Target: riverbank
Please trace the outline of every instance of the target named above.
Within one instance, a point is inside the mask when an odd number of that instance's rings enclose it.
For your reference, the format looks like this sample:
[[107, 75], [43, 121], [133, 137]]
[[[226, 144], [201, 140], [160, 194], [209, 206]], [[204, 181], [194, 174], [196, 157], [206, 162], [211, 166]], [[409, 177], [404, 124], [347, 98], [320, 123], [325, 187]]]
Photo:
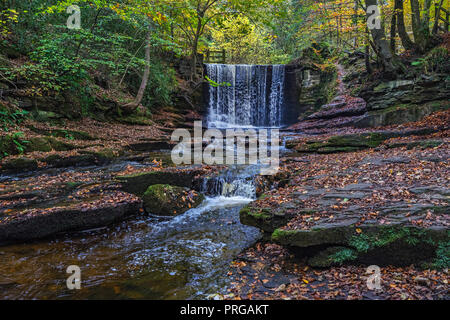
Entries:
[[[425, 118], [418, 122], [369, 130], [339, 128], [331, 129], [320, 135], [290, 135], [286, 145], [293, 150], [282, 159], [281, 171], [291, 174], [280, 188], [268, 192], [241, 211], [241, 222], [258, 227], [266, 232], [265, 240], [240, 255], [232, 264], [233, 287], [229, 290], [232, 298], [240, 299], [448, 299], [448, 272], [449, 252], [448, 244], [449, 214], [449, 135], [450, 111], [444, 111]], [[381, 291], [368, 290], [366, 268], [370, 265], [381, 266]], [[430, 240], [439, 233], [442, 233], [442, 242]]]

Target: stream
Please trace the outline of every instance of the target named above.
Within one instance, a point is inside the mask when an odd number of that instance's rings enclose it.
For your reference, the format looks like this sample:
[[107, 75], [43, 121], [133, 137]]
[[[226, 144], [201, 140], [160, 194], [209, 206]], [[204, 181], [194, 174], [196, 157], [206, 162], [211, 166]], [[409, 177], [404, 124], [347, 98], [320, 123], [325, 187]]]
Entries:
[[[232, 167], [222, 176], [204, 182], [204, 191], [208, 196], [201, 206], [175, 218], [167, 218], [145, 215], [135, 216], [117, 225], [63, 236], [31, 243], [0, 247], [0, 299], [203, 299], [212, 294], [220, 293], [225, 294], [228, 283], [227, 275], [230, 263], [241, 251], [255, 243], [260, 238], [260, 232], [256, 229], [242, 225], [239, 220], [239, 209], [255, 199], [255, 189], [252, 182], [256, 167]], [[69, 290], [66, 286], [66, 268], [71, 265], [78, 265], [81, 269], [82, 290]], [[97, 169], [107, 171], [124, 167], [117, 164], [113, 167]]]
[[[258, 229], [242, 225], [239, 219], [239, 211], [247, 204], [256, 199], [254, 177], [259, 174], [260, 168], [259, 165], [231, 166], [217, 177], [204, 180], [201, 192], [207, 196], [201, 206], [174, 218], [157, 217], [145, 214], [138, 214], [119, 224], [103, 228], [64, 235], [30, 243], [0, 247], [0, 299], [205, 299], [210, 295], [226, 293], [231, 280], [226, 276], [230, 270], [230, 262], [245, 249], [253, 245], [262, 235]], [[285, 89], [285, 66], [207, 65], [208, 74], [216, 82], [226, 81], [233, 85], [209, 89], [208, 128], [248, 128], [279, 127], [282, 121], [283, 96]], [[37, 174], [55, 177], [67, 170], [87, 171], [107, 180], [128, 165], [139, 166], [139, 163], [122, 162], [110, 166], [42, 171]], [[68, 290], [65, 280], [70, 276], [65, 269], [74, 265], [81, 269], [81, 290]], [[0, 177], [0, 181], [26, 179], [26, 173], [13, 176]]]

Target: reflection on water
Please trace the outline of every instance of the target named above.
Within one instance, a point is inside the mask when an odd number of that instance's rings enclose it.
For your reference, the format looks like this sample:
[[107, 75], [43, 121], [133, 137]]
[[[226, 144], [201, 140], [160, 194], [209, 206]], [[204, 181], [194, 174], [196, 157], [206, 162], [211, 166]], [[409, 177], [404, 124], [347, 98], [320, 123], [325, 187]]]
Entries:
[[[158, 299], [201, 299], [212, 293], [224, 292], [228, 283], [227, 274], [230, 261], [245, 248], [252, 245], [261, 235], [257, 229], [241, 225], [239, 221], [239, 210], [252, 199], [240, 197], [217, 197], [207, 199], [202, 206], [174, 219], [141, 216], [111, 227], [72, 235], [57, 239], [4, 247], [0, 247], [0, 298], [5, 299]], [[82, 271], [82, 291], [69, 291], [66, 287], [66, 268], [71, 265], [78, 265]]]

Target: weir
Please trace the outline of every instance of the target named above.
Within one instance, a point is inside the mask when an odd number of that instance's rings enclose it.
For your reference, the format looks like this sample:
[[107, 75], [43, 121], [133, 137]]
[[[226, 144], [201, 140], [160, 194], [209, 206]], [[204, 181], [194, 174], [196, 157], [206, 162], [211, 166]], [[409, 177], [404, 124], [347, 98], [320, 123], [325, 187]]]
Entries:
[[237, 65], [215, 64], [206, 64], [206, 70], [207, 76], [219, 85], [217, 86], [210, 85], [208, 91], [208, 96], [207, 100], [208, 108], [208, 127], [213, 128], [260, 127], [279, 127], [283, 125], [283, 119], [284, 103], [286, 83], [286, 70], [285, 65]]

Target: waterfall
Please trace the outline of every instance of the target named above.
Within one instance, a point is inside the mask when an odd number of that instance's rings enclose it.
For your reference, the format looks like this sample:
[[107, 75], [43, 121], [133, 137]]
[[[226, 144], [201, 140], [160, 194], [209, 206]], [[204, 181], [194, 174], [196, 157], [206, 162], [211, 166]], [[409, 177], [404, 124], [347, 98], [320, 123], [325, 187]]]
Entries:
[[256, 192], [255, 177], [259, 171], [258, 166], [234, 166], [223, 172], [218, 177], [204, 178], [201, 188], [201, 192], [208, 196], [215, 197], [223, 197], [228, 198], [239, 197], [249, 199], [256, 199]]
[[206, 69], [208, 77], [215, 82], [222, 85], [216, 87], [209, 85], [208, 127], [215, 128], [244, 127], [279, 127], [282, 123], [282, 112], [285, 81], [285, 65], [241, 65], [207, 64]]

